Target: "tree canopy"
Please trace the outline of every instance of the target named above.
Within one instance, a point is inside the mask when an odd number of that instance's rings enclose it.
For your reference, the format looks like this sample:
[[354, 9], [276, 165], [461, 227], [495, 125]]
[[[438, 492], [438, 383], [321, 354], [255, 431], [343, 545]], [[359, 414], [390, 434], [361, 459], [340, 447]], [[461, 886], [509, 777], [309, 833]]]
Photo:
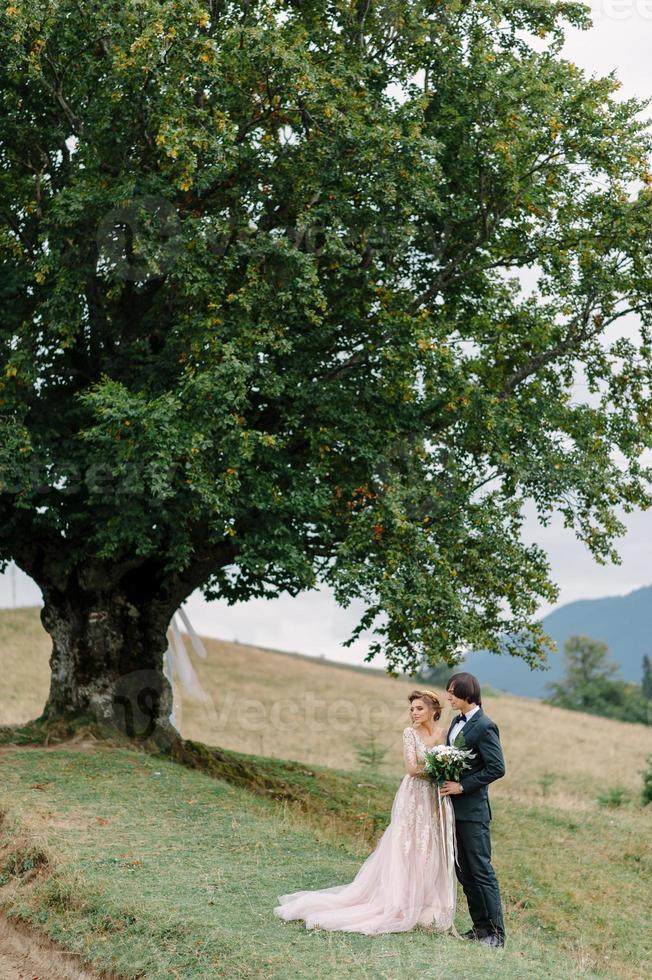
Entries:
[[[120, 592], [134, 608], [165, 599], [166, 616], [195, 588], [232, 602], [329, 585], [342, 605], [361, 599], [366, 610], [347, 643], [373, 629], [368, 659], [383, 651], [393, 671], [447, 660], [468, 647], [507, 651], [540, 663], [548, 642], [535, 616], [539, 603], [557, 597], [544, 550], [520, 537], [525, 503], [532, 500], [544, 522], [557, 510], [598, 561], [617, 560], [613, 541], [624, 529], [615, 511], [650, 506], [650, 473], [641, 456], [650, 446], [651, 203], [650, 138], [639, 100], [618, 101], [616, 78], [590, 78], [560, 54], [564, 24], [589, 27], [586, 6], [546, 0], [363, 0], [214, 0], [13, 0], [0, 11], [0, 217], [1, 221], [0, 554], [33, 576], [49, 602], [77, 588], [97, 598]], [[618, 333], [617, 324], [627, 314], [639, 318], [636, 339]]]

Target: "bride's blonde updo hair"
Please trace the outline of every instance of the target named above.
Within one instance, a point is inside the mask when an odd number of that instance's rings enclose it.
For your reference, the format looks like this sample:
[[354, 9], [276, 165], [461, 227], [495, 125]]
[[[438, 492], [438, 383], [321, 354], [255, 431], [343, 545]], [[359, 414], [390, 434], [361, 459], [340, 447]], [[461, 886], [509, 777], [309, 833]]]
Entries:
[[437, 721], [441, 717], [442, 707], [437, 694], [435, 692], [428, 689], [417, 689], [412, 691], [408, 697], [410, 704], [416, 699], [422, 699], [427, 705], [433, 709], [434, 713], [434, 720]]

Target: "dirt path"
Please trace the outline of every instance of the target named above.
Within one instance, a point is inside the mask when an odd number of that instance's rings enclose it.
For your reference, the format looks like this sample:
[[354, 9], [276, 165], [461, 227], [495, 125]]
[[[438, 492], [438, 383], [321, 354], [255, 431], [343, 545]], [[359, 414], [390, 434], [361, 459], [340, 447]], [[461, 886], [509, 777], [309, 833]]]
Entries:
[[54, 942], [36, 932], [24, 923], [15, 922], [0, 913], [0, 980], [115, 980], [114, 974], [98, 973], [83, 967], [77, 957], [61, 950]]
[[[63, 950], [49, 938], [39, 933], [25, 923], [15, 921], [0, 913], [0, 980], [119, 980], [113, 972], [97, 972], [82, 965], [78, 957]], [[0, 746], [0, 753], [7, 751], [29, 751], [33, 749], [54, 751], [64, 749], [83, 752], [92, 751], [103, 743], [88, 733], [83, 733], [75, 738], [48, 746], [20, 746], [12, 745]]]

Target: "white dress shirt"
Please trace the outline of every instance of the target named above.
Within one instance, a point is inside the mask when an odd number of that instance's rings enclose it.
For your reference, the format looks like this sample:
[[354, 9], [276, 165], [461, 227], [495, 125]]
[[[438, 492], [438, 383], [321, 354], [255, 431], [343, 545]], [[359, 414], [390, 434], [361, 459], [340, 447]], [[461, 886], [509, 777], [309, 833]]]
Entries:
[[449, 736], [448, 742], [449, 746], [454, 744], [455, 740], [462, 730], [464, 726], [479, 709], [480, 706], [474, 705], [466, 714], [466, 721], [459, 720], [452, 729]]

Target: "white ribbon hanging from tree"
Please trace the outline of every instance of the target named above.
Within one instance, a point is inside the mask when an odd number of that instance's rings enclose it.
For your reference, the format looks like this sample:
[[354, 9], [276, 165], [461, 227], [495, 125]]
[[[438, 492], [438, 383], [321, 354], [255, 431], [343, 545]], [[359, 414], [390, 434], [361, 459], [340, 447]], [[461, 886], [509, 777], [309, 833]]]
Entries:
[[178, 704], [174, 701], [175, 687], [175, 679], [177, 679], [186, 696], [203, 703], [209, 703], [211, 699], [209, 694], [205, 691], [191, 662], [185, 646], [184, 638], [176, 622], [177, 614], [185, 627], [192, 647], [196, 654], [205, 660], [207, 656], [207, 652], [200, 638], [195, 631], [183, 608], [179, 608], [173, 617], [168, 628], [168, 647], [165, 654], [164, 663], [164, 673], [172, 686], [173, 694], [173, 708], [169, 718], [170, 722], [176, 726], [175, 709]]

